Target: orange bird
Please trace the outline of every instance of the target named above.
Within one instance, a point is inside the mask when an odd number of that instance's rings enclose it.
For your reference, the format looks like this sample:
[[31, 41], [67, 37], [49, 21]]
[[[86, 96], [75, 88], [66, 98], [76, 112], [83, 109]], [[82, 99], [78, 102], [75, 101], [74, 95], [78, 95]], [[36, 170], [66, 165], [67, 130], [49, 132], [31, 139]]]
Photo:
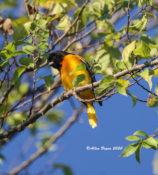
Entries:
[[[77, 86], [83, 86], [87, 84], [89, 84], [95, 81], [95, 80], [94, 76], [90, 76], [92, 75], [92, 72], [89, 65], [85, 60], [85, 59], [80, 56], [68, 53], [68, 52], [61, 51], [57, 51], [52, 53], [51, 53], [48, 58], [49, 65], [59, 70], [62, 83], [62, 84], [66, 91], [70, 90], [74, 87], [72, 81], [73, 83], [74, 78], [79, 75], [84, 74], [86, 78], [85, 79], [85, 80], [78, 84], [80, 85]], [[95, 110], [93, 106], [93, 102], [87, 102], [85, 103], [89, 120], [89, 123], [93, 129], [94, 128], [97, 126], [97, 118]], [[93, 90], [89, 89], [79, 93], [80, 98], [85, 99], [90, 99], [94, 98], [94, 94]], [[80, 65], [81, 64], [85, 64], [86, 66], [86, 70], [79, 70], [75, 71], [78, 65]], [[98, 104], [102, 105], [101, 103]], [[74, 74], [73, 72], [74, 70]]]

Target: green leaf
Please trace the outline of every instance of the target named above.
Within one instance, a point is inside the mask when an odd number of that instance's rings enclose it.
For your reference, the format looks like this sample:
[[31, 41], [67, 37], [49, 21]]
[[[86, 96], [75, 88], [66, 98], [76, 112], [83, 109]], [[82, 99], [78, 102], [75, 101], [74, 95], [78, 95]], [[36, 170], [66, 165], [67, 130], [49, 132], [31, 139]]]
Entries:
[[19, 91], [21, 95], [23, 95], [27, 92], [29, 87], [28, 83], [26, 83], [22, 84], [19, 88]]
[[102, 79], [100, 84], [99, 87], [96, 88], [95, 92], [97, 96], [102, 94], [103, 92], [107, 90], [107, 88], [109, 88], [113, 86], [115, 81], [115, 77], [111, 75], [106, 75], [108, 76], [104, 76], [103, 79]]
[[126, 88], [121, 85], [120, 84], [116, 82], [116, 90], [121, 94], [127, 96], [126, 89]]
[[147, 100], [147, 106], [152, 107], [157, 107], [158, 105], [158, 98], [153, 95], [151, 95]]
[[24, 26], [25, 25], [21, 25], [16, 27], [15, 27], [13, 36], [13, 40], [17, 42], [18, 41], [25, 39], [28, 35], [28, 33]]
[[138, 163], [140, 163], [140, 151], [142, 146], [142, 142], [140, 143], [139, 144], [138, 148], [135, 153], [135, 157]]
[[39, 2], [40, 7], [46, 8], [47, 9], [51, 8], [53, 3], [65, 5], [66, 4], [69, 8], [73, 7], [77, 7], [78, 6], [76, 2], [74, 1], [76, 0], [37, 0], [35, 1], [38, 5]]
[[129, 88], [127, 87], [131, 84], [130, 83], [128, 80], [122, 79], [117, 79], [116, 81], [121, 85], [126, 88]]
[[47, 127], [46, 123], [38, 121], [35, 121], [37, 122], [31, 125], [29, 125], [29, 128], [32, 135], [38, 134], [37, 133], [38, 130], [48, 129], [48, 125]]
[[145, 43], [144, 41], [140, 40], [140, 41], [137, 45], [135, 51], [134, 49], [134, 54], [137, 55], [142, 56], [144, 58], [152, 57], [150, 55], [151, 48], [150, 50], [149, 44]]
[[153, 1], [154, 0], [139, 0], [138, 2], [138, 6], [141, 7], [146, 4], [148, 4], [152, 5]]
[[150, 146], [144, 142], [143, 141], [142, 145], [144, 148], [149, 149], [152, 147]]
[[20, 87], [18, 87], [15, 89], [13, 90], [9, 93], [8, 98], [8, 104], [10, 105], [17, 101], [18, 100], [22, 97], [22, 94], [18, 92], [20, 91], [16, 91], [18, 90], [16, 89]]
[[140, 139], [140, 137], [131, 135], [131, 136], [126, 137], [126, 140], [131, 141], [135, 141]]
[[140, 73], [140, 76], [145, 80], [148, 82], [150, 89], [151, 91], [152, 85], [152, 81], [151, 81], [153, 74], [153, 72], [148, 69], [146, 69]]
[[140, 130], [141, 131], [137, 131], [132, 134], [134, 135], [143, 136], [147, 138], [148, 136], [145, 132]]
[[122, 60], [118, 60], [118, 63], [117, 61], [116, 65], [120, 70], [122, 70], [126, 69], [126, 67]]
[[55, 164], [53, 165], [55, 169], [56, 168], [62, 169], [62, 170], [64, 173], [64, 175], [73, 175], [73, 173], [70, 167], [62, 164]]
[[76, 76], [75, 75], [75, 79], [74, 77], [72, 84], [73, 82], [74, 87], [76, 87], [81, 83], [84, 81], [85, 81], [86, 77], [85, 74], [81, 74]]
[[39, 77], [43, 79], [44, 79], [45, 82], [48, 90], [50, 90], [52, 86], [54, 83], [54, 79], [52, 75], [47, 75], [49, 76]]
[[15, 42], [11, 42], [6, 46], [6, 50], [7, 50], [12, 53], [16, 51], [16, 47], [14, 43]]
[[139, 146], [139, 144], [137, 143], [133, 143], [135, 144], [131, 144], [126, 147], [121, 155], [121, 157], [127, 157], [135, 153]]
[[79, 71], [85, 71], [86, 69], [86, 68], [85, 64], [82, 63], [78, 65], [75, 70], [69, 73], [69, 75], [71, 75], [76, 72]]
[[0, 8], [2, 10], [7, 9], [5, 8], [9, 9], [7, 8], [13, 8], [17, 6], [18, 4], [17, 3], [19, 2], [12, 0], [4, 0], [6, 1], [1, 1]]
[[112, 24], [104, 19], [100, 20], [96, 20], [96, 25], [98, 30], [104, 31], [104, 32], [109, 34], [111, 32], [115, 32], [114, 27]]
[[142, 141], [151, 147], [151, 148], [156, 149], [158, 148], [158, 144], [156, 140], [152, 137], [147, 138], [146, 140]]
[[[80, 18], [81, 20], [79, 24], [79, 29], [80, 29], [85, 26], [87, 19], [85, 11], [85, 8], [82, 13]], [[75, 11], [74, 15], [74, 19], [78, 16], [81, 10], [81, 8], [79, 8]]]
[[22, 46], [24, 47], [22, 48], [25, 53], [25, 54], [29, 54], [33, 53], [34, 49], [35, 48], [31, 45], [24, 45], [26, 46]]
[[17, 19], [12, 21], [13, 28], [14, 27], [15, 27], [25, 24], [27, 21], [28, 23], [29, 18], [27, 17], [21, 17]]
[[24, 25], [24, 29], [29, 35], [30, 31], [32, 25], [32, 21], [29, 21], [25, 23]]
[[117, 79], [116, 82], [116, 88], [119, 93], [123, 95], [127, 96], [127, 95], [126, 91], [128, 87], [130, 84], [131, 83], [127, 80], [121, 79]]
[[12, 56], [16, 56], [25, 54], [25, 52], [21, 51], [14, 51], [16, 52], [12, 53]]
[[33, 59], [28, 57], [22, 57], [19, 59], [19, 63], [28, 67], [32, 68], [34, 66], [33, 61]]
[[57, 29], [65, 31], [68, 29], [71, 24], [71, 19], [68, 15], [64, 15], [60, 20], [60, 22], [56, 25], [56, 29]]
[[[153, 74], [154, 77], [158, 77], [158, 69], [155, 69], [154, 72], [154, 76]], [[158, 86], [157, 85], [157, 87], [158, 87]]]
[[94, 67], [94, 71], [95, 69], [96, 73], [105, 74], [105, 75], [108, 74], [107, 72], [109, 64], [110, 64], [110, 55], [108, 54], [107, 53], [105, 49], [99, 49], [96, 54], [94, 58], [95, 59], [95, 63], [96, 63]]
[[129, 32], [133, 32], [140, 31], [138, 32], [145, 31], [147, 23], [148, 23], [148, 16], [146, 15], [142, 15], [144, 16], [140, 19], [135, 19], [132, 24], [132, 26], [129, 26]]
[[14, 73], [12, 80], [15, 84], [19, 79], [22, 74], [26, 69], [26, 67], [24, 66], [20, 66], [22, 67], [18, 67]]
[[64, 115], [62, 111], [57, 110], [55, 111], [50, 111], [45, 114], [48, 120], [52, 122], [53, 123], [60, 125], [62, 122], [62, 118], [63, 120]]
[[46, 41], [42, 41], [44, 42], [40, 42], [38, 46], [41, 51], [46, 51], [44, 50], [48, 49], [49, 45], [48, 47], [48, 42]]
[[15, 113], [10, 116], [7, 117], [7, 123], [11, 126], [16, 126], [22, 122], [22, 121], [26, 119], [26, 115], [27, 114], [23, 113], [18, 112], [20, 113]]
[[133, 95], [128, 91], [127, 90], [128, 95], [132, 98], [133, 104], [133, 106], [134, 108], [137, 102], [137, 97]]
[[122, 57], [125, 62], [128, 62], [130, 56], [133, 51], [134, 51], [136, 43], [136, 40], [132, 41], [131, 43], [125, 47], [122, 53]]

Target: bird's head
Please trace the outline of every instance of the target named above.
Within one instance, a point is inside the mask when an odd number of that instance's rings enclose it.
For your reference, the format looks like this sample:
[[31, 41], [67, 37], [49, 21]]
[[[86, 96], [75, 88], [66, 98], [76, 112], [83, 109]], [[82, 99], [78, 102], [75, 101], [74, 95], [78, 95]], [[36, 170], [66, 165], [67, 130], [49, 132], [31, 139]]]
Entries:
[[52, 53], [51, 53], [48, 58], [48, 62], [49, 66], [53, 66], [51, 67], [58, 69], [59, 71], [61, 67], [61, 63], [65, 55], [69, 54], [69, 53], [62, 51], [56, 51]]

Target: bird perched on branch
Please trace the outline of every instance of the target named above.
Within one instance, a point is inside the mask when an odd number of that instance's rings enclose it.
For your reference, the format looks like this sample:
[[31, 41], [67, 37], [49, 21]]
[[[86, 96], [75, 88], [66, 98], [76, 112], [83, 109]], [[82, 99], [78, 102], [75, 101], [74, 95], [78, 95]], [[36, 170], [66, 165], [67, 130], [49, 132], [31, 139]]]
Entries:
[[[81, 75], [82, 73], [85, 77], [85, 79], [77, 85], [79, 86], [83, 86], [87, 84], [93, 83], [95, 80], [94, 74], [93, 73], [90, 68], [89, 64], [87, 63], [85, 59], [80, 56], [66, 52], [62, 51], [57, 51], [52, 53], [51, 53], [48, 58], [49, 65], [59, 70], [61, 78], [62, 84], [66, 91], [70, 90], [74, 88], [73, 81], [75, 77]], [[89, 119], [89, 123], [93, 129], [94, 128], [97, 126], [97, 118], [95, 110], [93, 106], [93, 102], [84, 102], [84, 103], [86, 106], [88, 117]], [[95, 96], [93, 89], [87, 89], [89, 90], [85, 90], [79, 93], [78, 96], [84, 100], [89, 99], [93, 99]], [[77, 70], [77, 67], [82, 64], [85, 64], [86, 68], [87, 69], [81, 70]], [[101, 102], [98, 104], [102, 105]]]

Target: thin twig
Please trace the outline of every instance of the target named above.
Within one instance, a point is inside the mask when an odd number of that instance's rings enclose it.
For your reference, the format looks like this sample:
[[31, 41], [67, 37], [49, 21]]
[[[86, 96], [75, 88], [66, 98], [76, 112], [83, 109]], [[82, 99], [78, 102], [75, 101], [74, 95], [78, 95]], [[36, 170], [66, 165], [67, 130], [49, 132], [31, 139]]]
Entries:
[[90, 0], [86, 0], [86, 1], [81, 8], [80, 12], [73, 22], [66, 31], [60, 38], [58, 38], [54, 44], [53, 48], [67, 35], [72, 28], [77, 22], [80, 18], [83, 12], [83, 11], [88, 3], [89, 3]]
[[80, 37], [78, 38], [75, 37], [71, 42], [67, 44], [63, 50], [64, 51], [65, 51], [73, 44], [78, 41], [82, 40], [84, 38], [97, 29], [97, 27], [95, 26], [92, 28], [87, 32]]
[[130, 0], [128, 0], [128, 4], [127, 13], [127, 20], [126, 33], [128, 44], [130, 43], [130, 40], [128, 32], [129, 32], [130, 18]]

